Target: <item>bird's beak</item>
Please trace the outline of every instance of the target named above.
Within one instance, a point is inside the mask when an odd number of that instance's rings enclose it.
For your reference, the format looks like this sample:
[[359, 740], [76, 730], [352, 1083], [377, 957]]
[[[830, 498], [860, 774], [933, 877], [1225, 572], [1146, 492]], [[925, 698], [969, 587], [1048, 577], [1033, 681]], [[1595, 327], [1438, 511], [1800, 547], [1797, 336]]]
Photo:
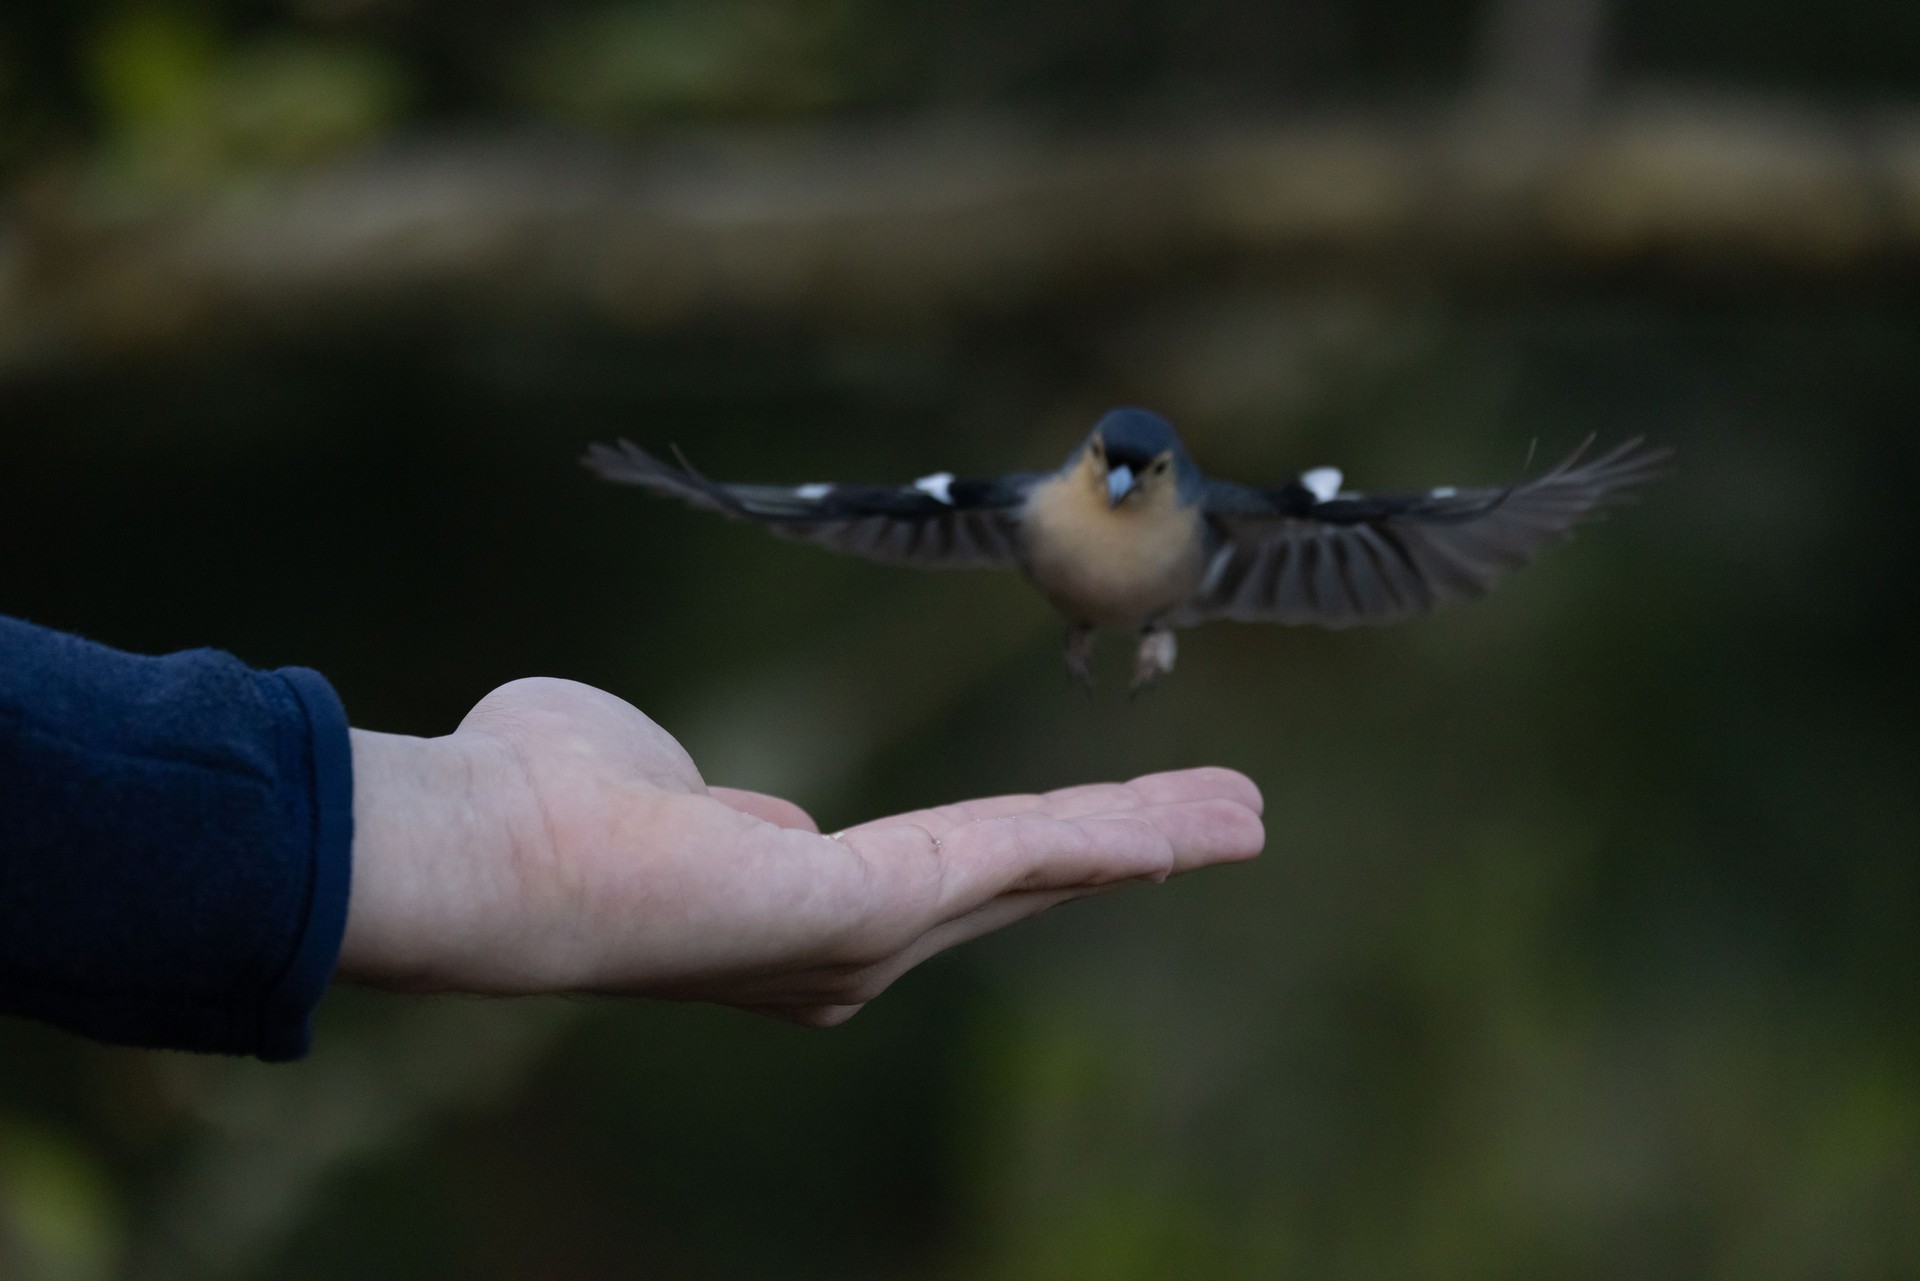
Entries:
[[1130, 466], [1121, 464], [1110, 468], [1107, 477], [1107, 487], [1110, 508], [1117, 507], [1134, 488], [1136, 483], [1135, 474]]

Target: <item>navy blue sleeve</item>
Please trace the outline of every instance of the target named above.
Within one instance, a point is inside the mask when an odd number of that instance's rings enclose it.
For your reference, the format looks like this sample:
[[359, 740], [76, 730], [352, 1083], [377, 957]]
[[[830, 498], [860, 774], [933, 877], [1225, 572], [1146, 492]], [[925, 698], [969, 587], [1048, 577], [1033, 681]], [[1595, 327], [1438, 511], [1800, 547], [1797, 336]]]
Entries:
[[335, 693], [319, 674], [299, 667], [262, 672], [211, 649], [144, 658], [0, 616], [0, 1012], [28, 1016], [114, 1043], [291, 1059], [308, 1050], [310, 1015], [330, 980], [345, 928], [352, 836], [352, 774], [347, 721]]

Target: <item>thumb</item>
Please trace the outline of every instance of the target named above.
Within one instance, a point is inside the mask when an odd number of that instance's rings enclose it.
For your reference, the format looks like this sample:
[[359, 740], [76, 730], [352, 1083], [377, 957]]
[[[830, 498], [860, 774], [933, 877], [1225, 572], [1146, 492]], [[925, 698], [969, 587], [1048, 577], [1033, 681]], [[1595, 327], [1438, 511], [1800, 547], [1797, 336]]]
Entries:
[[758, 792], [724, 787], [711, 787], [707, 790], [712, 798], [730, 807], [780, 827], [815, 832], [819, 830], [816, 822], [799, 806], [782, 798]]

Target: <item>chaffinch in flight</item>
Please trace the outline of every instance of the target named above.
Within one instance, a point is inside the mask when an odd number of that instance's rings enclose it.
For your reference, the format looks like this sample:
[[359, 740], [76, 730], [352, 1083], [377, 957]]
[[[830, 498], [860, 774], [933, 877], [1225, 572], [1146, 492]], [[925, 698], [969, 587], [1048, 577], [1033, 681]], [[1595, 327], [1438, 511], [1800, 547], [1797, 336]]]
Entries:
[[1637, 438], [1584, 462], [1591, 437], [1555, 468], [1533, 478], [1495, 487], [1436, 487], [1422, 491], [1371, 495], [1348, 491], [1338, 468], [1318, 467], [1277, 488], [1255, 488], [1208, 477], [1198, 470], [1168, 420], [1142, 408], [1120, 408], [1103, 416], [1058, 471], [964, 481], [942, 471], [901, 486], [724, 484], [657, 459], [629, 442], [591, 445], [583, 463], [603, 478], [673, 495], [694, 506], [762, 523], [775, 533], [883, 562], [925, 567], [1017, 567], [1070, 622], [1066, 656], [1072, 675], [1090, 684], [1093, 634], [1101, 627], [1138, 632], [1135, 689], [1171, 672], [1177, 652], [1172, 629], [1217, 619], [1340, 627], [1394, 622], [1481, 595], [1620, 493], [1656, 477], [1670, 450], [1645, 448]]

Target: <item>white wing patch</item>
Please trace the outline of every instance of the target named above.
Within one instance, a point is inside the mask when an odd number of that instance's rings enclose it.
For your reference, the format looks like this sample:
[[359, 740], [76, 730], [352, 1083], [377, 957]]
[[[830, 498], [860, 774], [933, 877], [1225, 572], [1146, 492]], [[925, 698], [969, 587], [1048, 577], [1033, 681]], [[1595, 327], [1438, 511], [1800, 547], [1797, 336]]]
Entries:
[[809, 501], [815, 501], [825, 497], [836, 487], [829, 483], [810, 483], [796, 487], [794, 491], [796, 497]]
[[1457, 488], [1453, 486], [1438, 486], [1429, 491], [1430, 497], [1437, 499], [1445, 499], [1457, 496], [1458, 492]]
[[1202, 597], [1209, 595], [1214, 591], [1233, 560], [1236, 548], [1230, 543], [1218, 549], [1212, 558], [1205, 572], [1199, 593]]
[[1338, 495], [1344, 478], [1341, 470], [1333, 467], [1320, 467], [1301, 473], [1299, 482], [1313, 494], [1316, 502], [1327, 502], [1332, 500]]
[[950, 492], [950, 487], [955, 475], [949, 472], [939, 472], [919, 478], [913, 482], [913, 487], [942, 503], [951, 506], [953, 502]]

